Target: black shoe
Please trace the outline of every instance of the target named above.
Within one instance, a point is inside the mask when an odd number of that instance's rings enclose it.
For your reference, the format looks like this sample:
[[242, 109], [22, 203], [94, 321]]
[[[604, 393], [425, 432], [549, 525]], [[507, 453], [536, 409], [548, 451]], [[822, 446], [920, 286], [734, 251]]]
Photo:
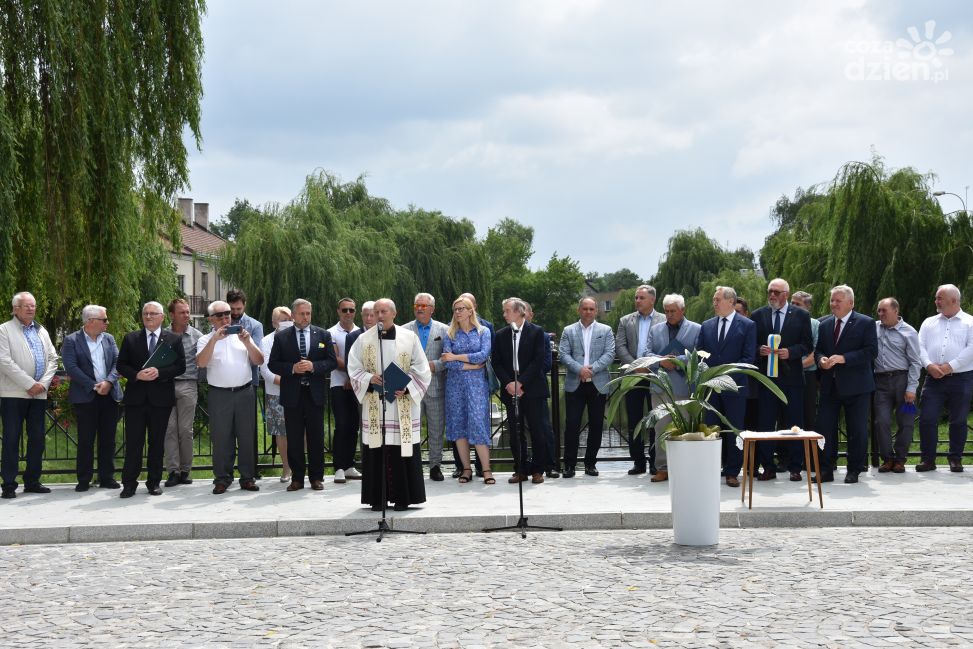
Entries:
[[35, 483], [37, 484], [27, 485], [23, 488], [25, 493], [29, 493], [46, 494], [51, 492], [51, 489], [45, 486], [40, 483]]
[[122, 486], [114, 479], [110, 479], [108, 480], [103, 480], [99, 481], [99, 488], [108, 489], [118, 489]]
[[964, 470], [961, 460], [957, 459], [949, 459], [948, 461], [951, 472], [963, 472]]
[[370, 509], [372, 510], [370, 511], [377, 512], [382, 511], [382, 506], [378, 505], [372, 505]]
[[937, 468], [935, 461], [924, 460], [915, 466], [915, 470], [918, 472], [923, 472], [936, 470]]
[[193, 479], [190, 476], [190, 472], [181, 472], [179, 479], [179, 484], [187, 485], [193, 483]]
[[640, 467], [636, 466], [628, 470], [628, 475], [636, 475], [645, 474], [648, 470], [644, 467]]
[[395, 503], [394, 507], [394, 511], [404, 511], [408, 510], [409, 506], [407, 504], [403, 503]]
[[851, 473], [847, 473], [844, 479], [844, 483], [849, 484], [853, 484], [859, 481], [859, 473], [849, 472]]
[[457, 467], [453, 472], [451, 475], [452, 478], [456, 479], [460, 477], [462, 475], [463, 471], [462, 467]]
[[162, 491], [158, 485], [150, 486], [146, 485], [146, 488], [149, 494], [155, 496], [162, 495]]
[[575, 477], [576, 472], [574, 467], [565, 467], [561, 477], [564, 478], [571, 478]]
[[0, 498], [5, 499], [11, 499], [16, 498], [16, 487], [10, 488], [5, 487], [0, 494]]
[[561, 476], [560, 472], [556, 469], [550, 469], [545, 472], [545, 476], [552, 479], [557, 478]]
[[165, 488], [170, 488], [176, 486], [180, 484], [180, 473], [173, 471], [170, 472], [168, 477], [164, 484]]
[[584, 470], [585, 475], [595, 477], [599, 476], [598, 470], [593, 466], [586, 466]]
[[435, 481], [444, 481], [444, 476], [439, 465], [430, 468], [429, 475], [430, 480]]
[[[834, 476], [833, 472], [827, 471], [829, 472], [823, 471], [820, 474], [820, 482], [824, 483], [827, 482], [834, 482]], [[812, 479], [817, 480], [817, 476], [814, 476]]]
[[136, 490], [136, 486], [131, 486], [125, 485], [120, 494], [120, 498], [129, 498], [135, 495]]
[[79, 483], [75, 486], [74, 490], [77, 492], [84, 492], [88, 491], [90, 487], [89, 483]]
[[475, 473], [476, 477], [481, 478], [482, 478], [484, 474], [482, 469], [476, 469]]

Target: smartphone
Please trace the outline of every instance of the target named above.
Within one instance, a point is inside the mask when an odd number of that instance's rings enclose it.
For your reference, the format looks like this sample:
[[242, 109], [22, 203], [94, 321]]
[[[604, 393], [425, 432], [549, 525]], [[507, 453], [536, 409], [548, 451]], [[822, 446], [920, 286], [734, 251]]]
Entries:
[[230, 325], [226, 327], [226, 334], [228, 335], [235, 334], [239, 334], [242, 330], [242, 325]]

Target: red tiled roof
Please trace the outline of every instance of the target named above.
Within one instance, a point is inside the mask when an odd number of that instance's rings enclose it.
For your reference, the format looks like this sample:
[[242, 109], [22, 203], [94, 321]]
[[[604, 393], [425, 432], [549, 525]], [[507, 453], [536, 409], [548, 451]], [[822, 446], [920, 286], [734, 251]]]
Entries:
[[226, 240], [196, 224], [191, 227], [182, 222], [181, 227], [181, 234], [184, 253], [189, 254], [195, 253], [200, 254], [215, 254], [227, 244]]

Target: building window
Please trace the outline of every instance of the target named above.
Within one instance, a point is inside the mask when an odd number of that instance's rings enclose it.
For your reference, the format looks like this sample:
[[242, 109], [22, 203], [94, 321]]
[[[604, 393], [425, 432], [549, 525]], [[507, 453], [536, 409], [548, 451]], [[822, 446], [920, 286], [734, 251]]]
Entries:
[[208, 276], [208, 272], [202, 272], [201, 274], [202, 296], [204, 300], [208, 300], [209, 288]]
[[613, 302], [610, 300], [605, 300], [604, 305], [604, 309], [602, 310], [606, 313], [607, 313], [611, 311], [613, 306]]
[[178, 285], [178, 289], [181, 294], [185, 295], [185, 275], [181, 274], [177, 275]]

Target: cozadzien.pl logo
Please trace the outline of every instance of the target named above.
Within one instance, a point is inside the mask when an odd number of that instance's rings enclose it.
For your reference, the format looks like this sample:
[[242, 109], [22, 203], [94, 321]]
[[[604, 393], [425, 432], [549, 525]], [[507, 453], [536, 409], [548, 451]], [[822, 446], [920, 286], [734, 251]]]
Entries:
[[845, 65], [845, 77], [852, 81], [929, 81], [937, 83], [949, 80], [948, 60], [955, 52], [948, 45], [952, 39], [952, 33], [945, 29], [937, 34], [936, 21], [928, 19], [921, 28], [912, 26], [905, 30], [909, 38], [899, 38], [895, 41], [854, 40], [846, 42], [845, 49], [853, 58]]

